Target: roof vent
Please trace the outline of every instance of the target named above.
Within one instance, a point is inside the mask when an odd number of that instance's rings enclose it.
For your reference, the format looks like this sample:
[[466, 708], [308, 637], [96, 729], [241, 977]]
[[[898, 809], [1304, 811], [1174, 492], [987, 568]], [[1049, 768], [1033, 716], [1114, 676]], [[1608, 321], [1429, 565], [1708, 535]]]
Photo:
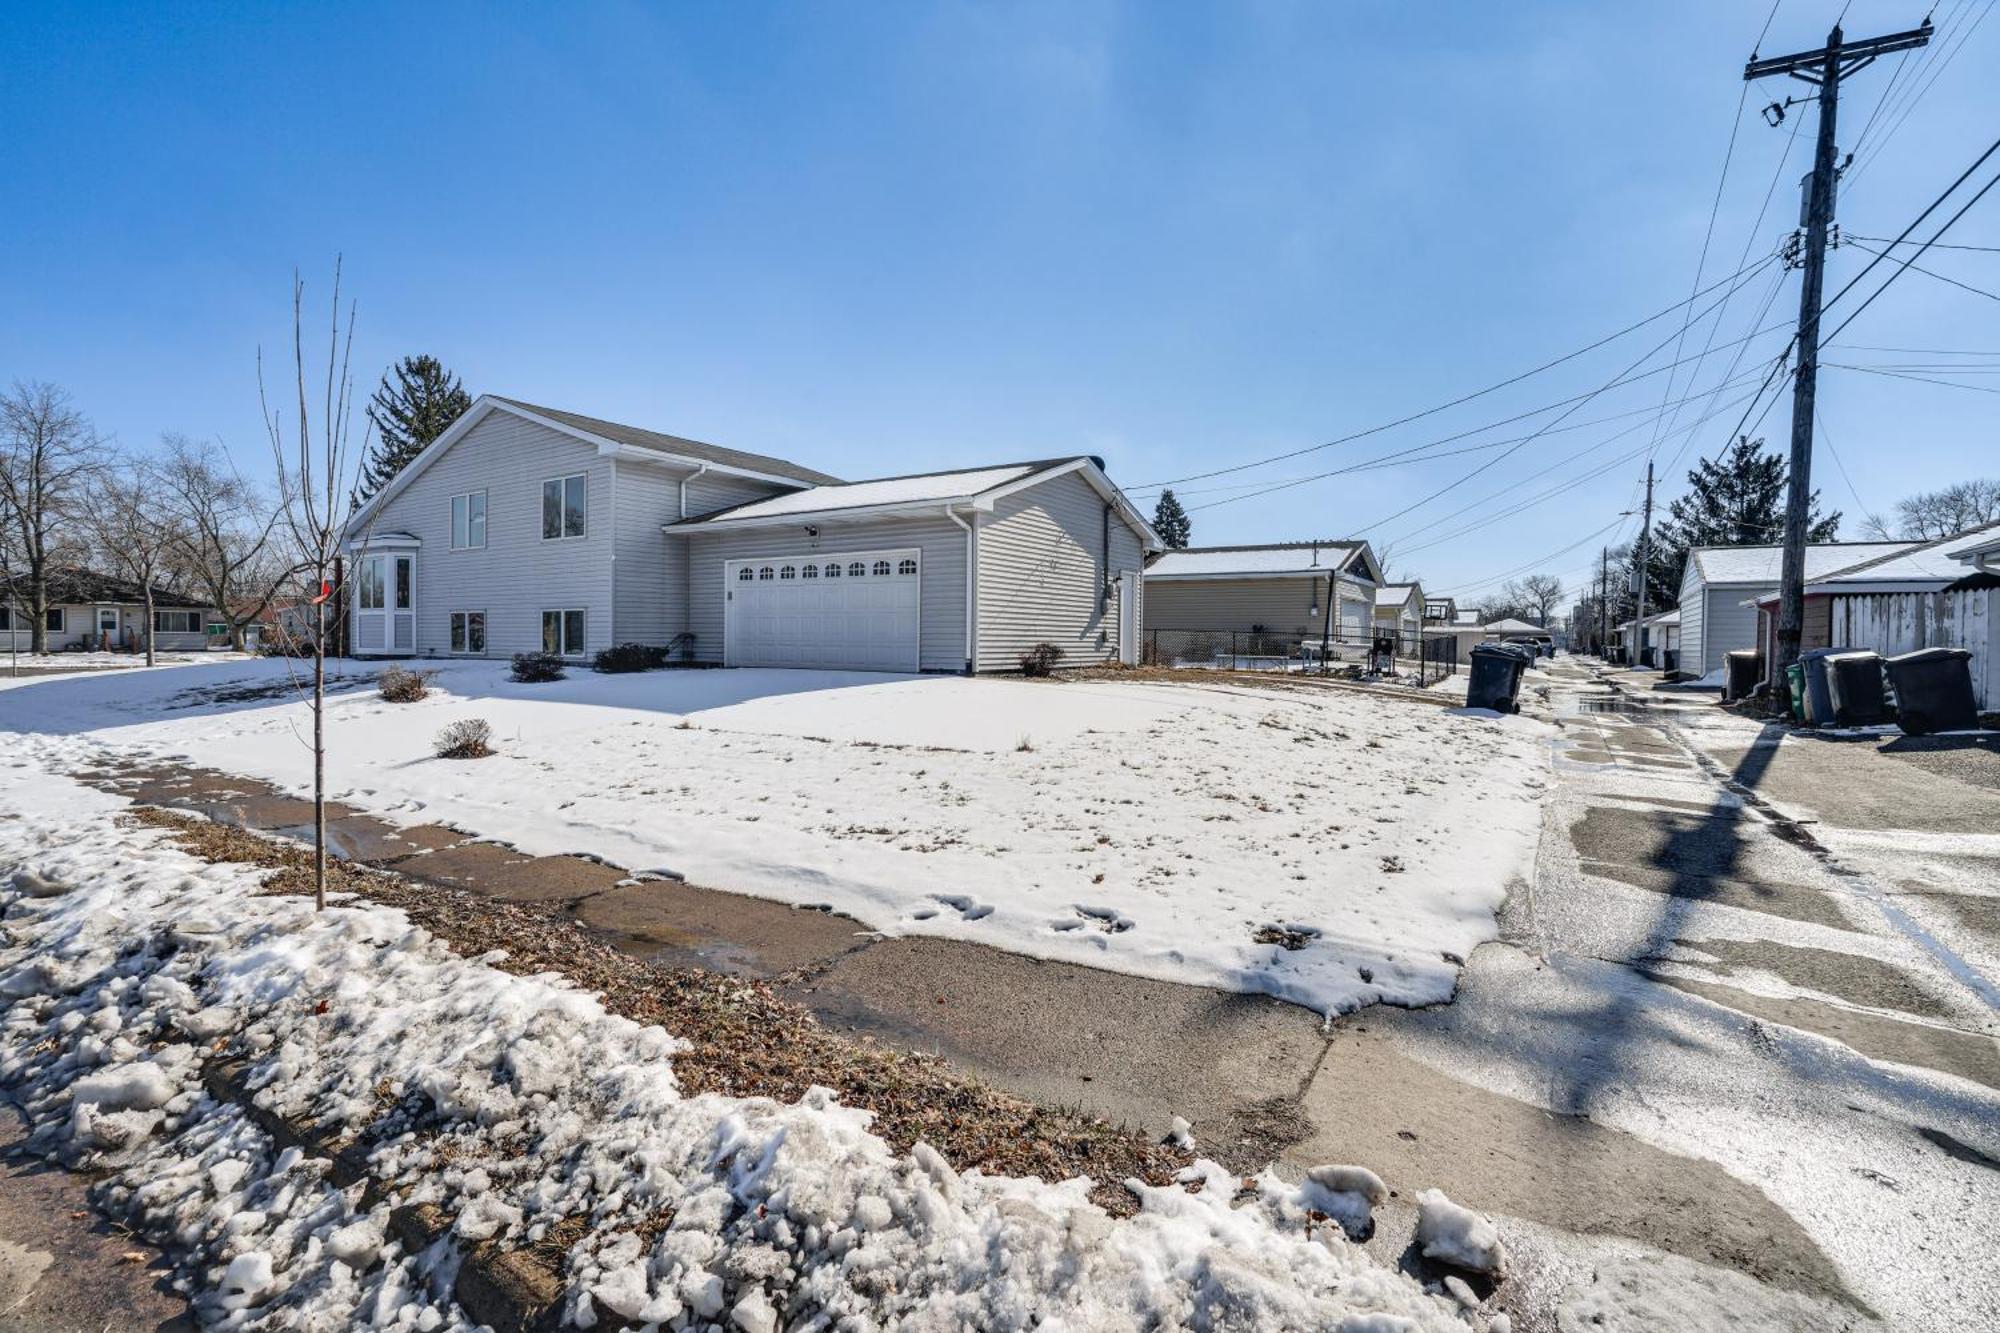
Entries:
[[1108, 469], [1105, 461], [1102, 456], [1094, 455], [1089, 455], [1089, 459], [1099, 471], [1108, 473]]

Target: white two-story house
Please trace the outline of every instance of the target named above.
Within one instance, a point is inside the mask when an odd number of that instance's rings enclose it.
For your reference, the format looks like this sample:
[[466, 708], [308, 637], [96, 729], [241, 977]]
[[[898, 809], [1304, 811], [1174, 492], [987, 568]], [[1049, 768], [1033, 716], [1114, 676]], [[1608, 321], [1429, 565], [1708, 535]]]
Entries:
[[1137, 659], [1145, 555], [1161, 543], [1094, 458], [1071, 456], [848, 483], [801, 465], [494, 396], [484, 396], [355, 514], [347, 533], [350, 648], [358, 656], [504, 656], [535, 649], [580, 658], [623, 641], [672, 647], [681, 660], [728, 665], [955, 672], [1016, 670], [1021, 652], [1046, 641], [1062, 649], [1064, 665]]

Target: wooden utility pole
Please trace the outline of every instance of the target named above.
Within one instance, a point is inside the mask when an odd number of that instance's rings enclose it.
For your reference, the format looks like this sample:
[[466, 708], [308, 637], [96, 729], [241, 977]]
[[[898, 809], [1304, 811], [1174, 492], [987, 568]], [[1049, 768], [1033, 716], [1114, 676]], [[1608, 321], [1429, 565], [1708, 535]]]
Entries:
[[1598, 589], [1600, 608], [1600, 621], [1598, 641], [1599, 656], [1608, 658], [1609, 654], [1608, 553], [1608, 547], [1600, 547], [1600, 574], [1598, 582]]
[[[1776, 649], [1769, 679], [1782, 682], [1784, 669], [1798, 659], [1803, 625], [1804, 552], [1812, 491], [1810, 481], [1819, 333], [1826, 248], [1834, 211], [1838, 171], [1835, 133], [1840, 82], [1883, 55], [1927, 45], [1932, 32], [1928, 19], [1919, 29], [1847, 44], [1837, 23], [1822, 49], [1767, 59], [1752, 58], [1743, 72], [1746, 82], [1784, 73], [1816, 87], [1819, 118], [1816, 152], [1804, 213], [1803, 276], [1798, 323], [1788, 486]], [[1782, 120], [1784, 106], [1779, 104], [1777, 122]]]
[[1641, 535], [1635, 572], [1637, 587], [1637, 607], [1635, 624], [1635, 639], [1639, 661], [1633, 665], [1644, 666], [1646, 662], [1648, 639], [1646, 627], [1648, 570], [1650, 557], [1650, 523], [1653, 503], [1654, 465], [1649, 459], [1647, 475]]

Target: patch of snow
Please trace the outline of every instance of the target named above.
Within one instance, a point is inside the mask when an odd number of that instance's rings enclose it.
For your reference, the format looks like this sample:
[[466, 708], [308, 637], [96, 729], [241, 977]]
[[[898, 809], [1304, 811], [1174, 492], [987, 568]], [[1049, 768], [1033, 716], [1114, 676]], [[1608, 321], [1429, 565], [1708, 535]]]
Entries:
[[[847, 1328], [1164, 1327], [1210, 1309], [1241, 1329], [1384, 1329], [1436, 1333], [1465, 1327], [1454, 1306], [1326, 1227], [1307, 1227], [1313, 1196], [1265, 1172], [1243, 1198], [1237, 1174], [1204, 1160], [1161, 1189], [1131, 1182], [1138, 1213], [1116, 1220], [1089, 1200], [1090, 1181], [1042, 1182], [958, 1170], [925, 1145], [900, 1157], [869, 1130], [869, 1116], [812, 1087], [796, 1102], [680, 1093], [671, 1060], [684, 1046], [667, 1032], [619, 1018], [556, 975], [516, 977], [452, 953], [394, 909], [260, 895], [261, 871], [194, 860], [157, 830], [115, 822], [125, 803], [15, 759], [0, 763], [0, 806], [21, 817], [0, 822], [0, 872], [36, 863], [75, 887], [56, 899], [0, 890], [0, 971], [61, 975], [0, 1011], [0, 1080], [29, 1117], [28, 1150], [101, 1172], [98, 1204], [167, 1251], [203, 1322], [228, 1327], [471, 1330], [448, 1296], [468, 1239], [529, 1246], [562, 1221], [584, 1224], [564, 1258], [569, 1323], [727, 1318], [745, 1333], [812, 1319]], [[205, 1062], [241, 1056], [259, 1108], [349, 1138], [375, 1188], [335, 1189], [320, 1161], [274, 1146], [237, 1105], [203, 1094]], [[171, 1098], [109, 1142], [76, 1123], [84, 1094], [153, 1102], [165, 1077]], [[442, 1241], [411, 1252], [389, 1237], [392, 1208], [427, 1203], [457, 1223]], [[242, 1016], [224, 1039], [181, 1042], [184, 1019], [207, 1009]], [[528, 1091], [521, 1069], [561, 1071]]]
[[1418, 1193], [1419, 1215], [1416, 1238], [1426, 1257], [1470, 1271], [1497, 1276], [1504, 1275], [1507, 1267], [1506, 1253], [1497, 1231], [1489, 1220], [1453, 1202], [1440, 1190], [1433, 1188]]
[[[1032, 466], [1021, 464], [991, 468], [815, 486], [743, 505], [714, 516], [714, 521], [785, 516], [882, 505], [950, 501], [968, 498], [1027, 476], [1038, 470]], [[689, 526], [707, 526], [698, 520], [690, 520]]]
[[[1451, 713], [1425, 702], [1356, 691], [1098, 681], [1059, 683], [805, 671], [714, 670], [605, 675], [580, 670], [552, 685], [513, 685], [498, 662], [444, 662], [425, 701], [394, 705], [360, 690], [330, 699], [329, 796], [396, 823], [442, 822], [541, 856], [586, 852], [623, 867], [670, 866], [689, 882], [844, 912], [883, 934], [933, 934], [1152, 978], [1274, 995], [1326, 1013], [1380, 1001], [1421, 1006], [1451, 997], [1460, 960], [1496, 934], [1496, 912], [1510, 884], [1532, 873], [1554, 728], [1531, 718]], [[298, 791], [310, 775], [300, 741], [306, 712], [289, 694], [242, 699], [286, 680], [285, 663], [252, 662], [211, 675], [192, 690], [187, 676], [0, 683], [0, 723], [17, 747], [58, 768], [178, 756]], [[492, 722], [498, 754], [473, 765], [432, 760], [428, 738], [443, 724], [472, 715]], [[1284, 948], [1258, 938], [1270, 921], [1311, 927], [1306, 947]]]

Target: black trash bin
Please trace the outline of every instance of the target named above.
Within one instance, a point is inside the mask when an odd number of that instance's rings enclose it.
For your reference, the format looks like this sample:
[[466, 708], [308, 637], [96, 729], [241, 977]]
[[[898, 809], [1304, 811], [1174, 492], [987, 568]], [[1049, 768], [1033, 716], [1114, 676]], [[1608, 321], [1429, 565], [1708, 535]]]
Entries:
[[1760, 650], [1733, 650], [1725, 654], [1726, 669], [1724, 698], [1729, 702], [1748, 698], [1761, 680], [1763, 659]]
[[1823, 661], [1827, 673], [1833, 725], [1843, 727], [1876, 725], [1889, 719], [1889, 711], [1883, 676], [1883, 660], [1880, 654], [1865, 650], [1827, 656]]
[[1932, 647], [1888, 658], [1883, 665], [1896, 696], [1899, 725], [1909, 735], [1925, 735], [1943, 731], [1972, 730], [1979, 725], [1970, 672], [1970, 651], [1960, 648]]
[[1832, 717], [1831, 697], [1826, 659], [1856, 651], [1850, 645], [1806, 650], [1798, 659], [1805, 672], [1804, 720], [1811, 725], [1830, 725]]
[[1663, 673], [1669, 675], [1679, 674], [1679, 649], [1663, 649], [1662, 654], [1662, 665]]
[[1512, 645], [1480, 643], [1471, 648], [1467, 703], [1470, 708], [1484, 708], [1506, 713], [1518, 712], [1517, 696], [1522, 675], [1528, 664], [1528, 656]]

